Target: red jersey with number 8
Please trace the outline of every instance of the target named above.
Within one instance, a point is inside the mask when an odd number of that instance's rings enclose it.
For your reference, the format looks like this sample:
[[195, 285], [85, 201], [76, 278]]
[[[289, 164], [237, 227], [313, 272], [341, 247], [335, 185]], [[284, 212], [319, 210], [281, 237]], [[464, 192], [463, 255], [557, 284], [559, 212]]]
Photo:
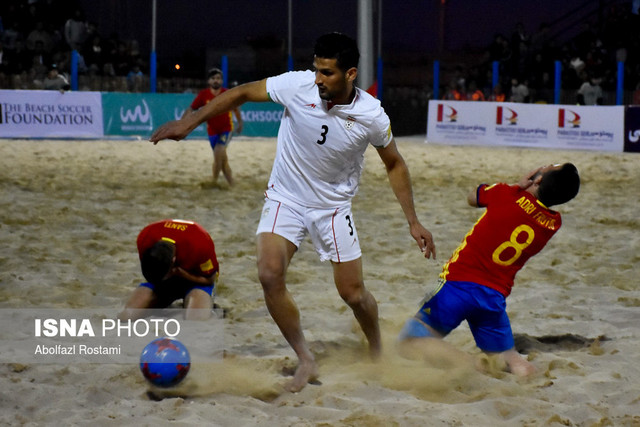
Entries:
[[467, 281], [477, 283], [499, 291], [506, 297], [511, 293], [515, 276], [529, 258], [538, 253], [561, 226], [561, 217], [559, 213], [547, 208], [532, 195], [518, 186], [501, 183], [489, 186], [485, 184], [479, 186], [477, 192], [478, 207], [486, 207], [486, 211], [479, 219], [444, 267], [440, 277], [450, 281]]

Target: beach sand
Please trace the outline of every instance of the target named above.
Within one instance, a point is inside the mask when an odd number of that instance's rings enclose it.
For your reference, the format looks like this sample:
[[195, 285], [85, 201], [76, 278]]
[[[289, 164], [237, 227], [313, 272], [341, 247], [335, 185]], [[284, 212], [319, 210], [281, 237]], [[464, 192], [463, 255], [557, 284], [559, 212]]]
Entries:
[[[275, 151], [275, 139], [236, 138], [227, 151], [238, 184], [232, 189], [210, 185], [211, 151], [207, 141], [163, 142], [156, 146], [144, 141], [0, 140], [0, 308], [120, 309], [141, 278], [135, 245], [136, 234], [149, 222], [167, 218], [196, 220], [208, 230], [215, 241], [221, 270], [216, 302], [228, 312], [224, 322], [225, 359], [195, 363], [183, 384], [155, 395], [135, 364], [0, 363], [0, 425], [101, 425], [326, 426], [512, 426], [519, 425], [640, 426], [640, 199], [640, 154], [434, 145], [417, 138], [398, 138], [398, 145], [411, 170], [417, 214], [436, 239], [438, 260], [425, 260], [408, 232], [407, 224], [388, 184], [383, 165], [372, 148], [367, 151], [365, 171], [353, 209], [363, 252], [365, 283], [377, 300], [385, 349], [380, 363], [370, 361], [352, 315], [333, 287], [330, 263], [321, 263], [307, 240], [295, 255], [288, 274], [288, 286], [299, 307], [306, 336], [318, 360], [321, 385], [309, 385], [298, 394], [284, 393], [281, 386], [287, 379], [283, 372], [295, 366], [295, 357], [266, 310], [256, 268], [255, 232]], [[493, 368], [487, 375], [464, 369], [449, 370], [398, 357], [393, 342], [404, 321], [415, 312], [423, 295], [435, 286], [441, 267], [482, 212], [466, 205], [466, 193], [480, 183], [515, 182], [524, 172], [542, 164], [575, 162], [583, 180], [578, 198], [557, 208], [563, 213], [563, 228], [519, 274], [507, 307], [519, 345], [538, 368], [536, 376], [522, 380]], [[478, 353], [465, 323], [446, 339], [469, 353]]]

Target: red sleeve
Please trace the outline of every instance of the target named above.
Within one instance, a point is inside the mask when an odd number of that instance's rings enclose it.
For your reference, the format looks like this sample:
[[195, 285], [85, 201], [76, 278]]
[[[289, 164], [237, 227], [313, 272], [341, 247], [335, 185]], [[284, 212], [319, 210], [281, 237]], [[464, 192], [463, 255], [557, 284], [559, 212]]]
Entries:
[[196, 97], [191, 104], [190, 107], [192, 110], [196, 110], [200, 108], [206, 104], [206, 100], [205, 100], [203, 95], [203, 91], [200, 91]]

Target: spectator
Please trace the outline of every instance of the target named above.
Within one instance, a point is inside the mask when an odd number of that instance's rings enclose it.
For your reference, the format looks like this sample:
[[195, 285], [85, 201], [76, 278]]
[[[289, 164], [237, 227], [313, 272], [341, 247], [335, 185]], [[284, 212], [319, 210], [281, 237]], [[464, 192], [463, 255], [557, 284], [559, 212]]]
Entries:
[[127, 81], [127, 84], [129, 92], [141, 92], [142, 88], [144, 75], [141, 70], [139, 65], [135, 64], [127, 75], [126, 77]]
[[492, 61], [507, 62], [511, 57], [511, 50], [508, 41], [503, 34], [496, 34], [493, 41], [489, 47], [489, 59]]
[[[443, 100], [454, 100], [458, 101], [466, 99], [466, 94], [464, 90], [460, 91], [460, 85], [461, 81], [459, 80], [452, 79], [450, 83], [447, 87], [445, 92], [442, 97]], [[464, 81], [462, 78], [462, 87], [464, 87]]]
[[86, 64], [89, 69], [98, 72], [102, 72], [103, 67], [105, 63], [105, 50], [102, 39], [99, 34], [95, 34], [88, 43], [83, 50], [83, 55], [85, 59]]
[[85, 42], [87, 35], [87, 26], [85, 21], [83, 12], [79, 9], [76, 9], [72, 17], [67, 20], [64, 26], [64, 39], [72, 50], [80, 50]]
[[529, 102], [529, 88], [528, 90], [527, 82], [516, 77], [512, 78], [511, 91], [510, 101], [512, 102], [525, 103]]
[[35, 47], [31, 55], [30, 68], [39, 68], [44, 67], [45, 71], [52, 63], [51, 59], [51, 55], [46, 52], [42, 41], [39, 40], [35, 42]]
[[10, 21], [4, 21], [5, 30], [2, 34], [2, 41], [5, 48], [9, 51], [15, 49], [17, 41], [24, 38], [22, 34], [18, 31], [14, 23]]
[[47, 53], [50, 53], [53, 47], [53, 40], [51, 36], [45, 29], [44, 22], [40, 21], [35, 23], [35, 28], [31, 31], [27, 37], [26, 42], [27, 48], [30, 50], [35, 50], [37, 44], [41, 42], [43, 51]]
[[523, 22], [517, 22], [516, 27], [511, 37], [511, 45], [513, 50], [517, 50], [519, 46], [522, 42], [529, 46], [530, 40], [529, 34], [526, 31]]
[[485, 97], [482, 91], [478, 88], [476, 83], [475, 80], [470, 80], [469, 84], [468, 89], [467, 99], [473, 101], [485, 101]]
[[494, 87], [492, 93], [489, 97], [489, 101], [499, 102], [503, 102], [506, 101], [506, 95], [503, 90], [501, 83], [497, 83]]
[[600, 86], [600, 79], [593, 76], [588, 76], [577, 92], [577, 103], [580, 105], [602, 105], [603, 101], [603, 94], [602, 89]]
[[43, 81], [43, 88], [46, 90], [58, 90], [62, 92], [70, 89], [70, 85], [68, 81], [64, 75], [60, 74], [55, 64], [50, 67], [47, 75]]
[[117, 49], [115, 55], [113, 63], [116, 75], [121, 76], [126, 76], [131, 68], [132, 65], [130, 61], [131, 59], [130, 52], [125, 41], [119, 41], [117, 45]]
[[547, 53], [551, 39], [551, 36], [549, 24], [545, 22], [540, 24], [537, 32], [535, 32], [531, 38], [531, 47], [533, 51], [544, 53]]
[[34, 23], [43, 22], [46, 17], [42, 16], [39, 12], [37, 4], [32, 2], [28, 2], [31, 3], [27, 5], [25, 10], [23, 10], [21, 19], [24, 25], [24, 31], [28, 33], [33, 27]]

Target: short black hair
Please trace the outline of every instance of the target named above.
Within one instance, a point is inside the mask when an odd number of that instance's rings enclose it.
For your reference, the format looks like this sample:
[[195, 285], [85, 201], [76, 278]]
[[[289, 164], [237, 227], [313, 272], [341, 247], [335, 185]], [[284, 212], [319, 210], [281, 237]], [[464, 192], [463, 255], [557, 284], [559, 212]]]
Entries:
[[141, 258], [141, 264], [142, 274], [148, 282], [155, 284], [160, 284], [173, 265], [173, 259], [175, 251], [175, 245], [167, 241], [162, 240], [157, 242], [147, 250], [144, 253]]
[[218, 74], [222, 76], [223, 74], [221, 69], [213, 67], [215, 68], [212, 68], [208, 71], [207, 78], [208, 79]]
[[342, 71], [346, 71], [353, 67], [357, 68], [360, 55], [356, 41], [347, 35], [336, 32], [321, 35], [317, 40], [314, 49], [314, 55], [321, 58], [336, 59], [337, 65]]
[[543, 176], [538, 189], [538, 198], [544, 205], [548, 207], [560, 204], [565, 203], [574, 198], [578, 193], [580, 186], [580, 179], [577, 168], [571, 163], [564, 163], [559, 170], [553, 170], [546, 172]]

